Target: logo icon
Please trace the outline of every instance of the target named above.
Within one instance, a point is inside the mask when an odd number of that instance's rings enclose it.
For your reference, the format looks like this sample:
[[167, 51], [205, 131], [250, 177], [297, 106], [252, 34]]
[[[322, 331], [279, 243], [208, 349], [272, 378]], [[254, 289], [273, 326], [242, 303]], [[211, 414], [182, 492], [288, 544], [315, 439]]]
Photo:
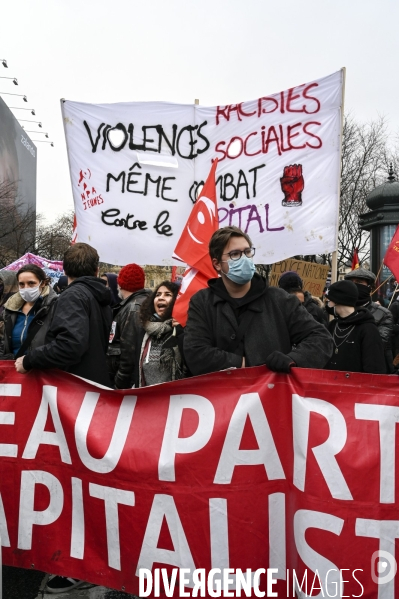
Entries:
[[397, 569], [397, 564], [395, 559], [393, 555], [386, 551], [382, 550], [378, 550], [373, 553], [371, 560], [371, 575], [373, 582], [380, 585], [385, 584], [392, 581], [396, 575]]

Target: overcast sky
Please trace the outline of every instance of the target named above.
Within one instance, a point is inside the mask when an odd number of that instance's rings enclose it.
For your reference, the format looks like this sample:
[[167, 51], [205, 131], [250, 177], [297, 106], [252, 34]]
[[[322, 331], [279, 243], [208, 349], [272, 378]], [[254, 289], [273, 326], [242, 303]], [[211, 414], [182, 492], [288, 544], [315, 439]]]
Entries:
[[[51, 220], [73, 206], [65, 142], [60, 109], [60, 98], [95, 103], [146, 100], [163, 100], [192, 104], [197, 97], [203, 105], [227, 104], [252, 99], [327, 75], [345, 66], [347, 70], [345, 109], [361, 120], [370, 120], [384, 114], [394, 135], [399, 129], [399, 76], [398, 72], [399, 42], [399, 2], [395, 0], [274, 0], [151, 0], [5, 0], [2, 4], [0, 24], [0, 57], [8, 60], [8, 70], [0, 66], [0, 75], [18, 77], [18, 89], [9, 80], [0, 80], [0, 92], [16, 92], [28, 95], [29, 104], [24, 104], [21, 98], [2, 97], [9, 106], [29, 106], [35, 109], [38, 118], [56, 146], [38, 142], [38, 175], [37, 188], [38, 210]], [[43, 135], [30, 134], [32, 139], [45, 139]], [[23, 110], [13, 112], [22, 118]]]

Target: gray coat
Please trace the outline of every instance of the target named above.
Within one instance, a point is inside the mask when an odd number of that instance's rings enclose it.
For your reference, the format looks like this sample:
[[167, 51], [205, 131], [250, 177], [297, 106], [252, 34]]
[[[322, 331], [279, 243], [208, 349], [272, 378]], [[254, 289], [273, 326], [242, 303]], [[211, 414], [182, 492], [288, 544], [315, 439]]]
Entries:
[[297, 297], [275, 287], [264, 287], [260, 294], [247, 304], [247, 310], [253, 313], [246, 328], [242, 343], [235, 348], [239, 325], [231, 303], [212, 290], [213, 278], [210, 282], [210, 288], [200, 290], [191, 298], [184, 338], [184, 355], [187, 365], [194, 376], [233, 367], [241, 367], [243, 355], [246, 367], [264, 364], [266, 359], [273, 351], [277, 350], [290, 356], [297, 366], [307, 368], [323, 368], [332, 354], [333, 348], [332, 337], [325, 327], [317, 322], [301, 304]]

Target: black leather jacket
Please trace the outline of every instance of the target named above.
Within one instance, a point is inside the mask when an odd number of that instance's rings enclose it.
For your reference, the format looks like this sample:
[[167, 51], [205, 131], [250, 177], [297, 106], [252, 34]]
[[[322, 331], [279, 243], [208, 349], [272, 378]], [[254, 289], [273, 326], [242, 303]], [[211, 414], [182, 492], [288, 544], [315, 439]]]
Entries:
[[383, 343], [385, 357], [387, 369], [387, 373], [390, 374], [393, 372], [393, 356], [394, 326], [393, 317], [391, 311], [375, 302], [371, 301], [364, 306], [372, 313], [374, 318]]
[[134, 293], [122, 301], [114, 310], [114, 315], [107, 355], [108, 370], [116, 388], [119, 389], [127, 389], [132, 387], [134, 380], [134, 373], [136, 361], [136, 353], [140, 354], [141, 346], [139, 342], [143, 336], [141, 333], [142, 328], [139, 318], [139, 313], [141, 305], [151, 292], [147, 290], [143, 289]]

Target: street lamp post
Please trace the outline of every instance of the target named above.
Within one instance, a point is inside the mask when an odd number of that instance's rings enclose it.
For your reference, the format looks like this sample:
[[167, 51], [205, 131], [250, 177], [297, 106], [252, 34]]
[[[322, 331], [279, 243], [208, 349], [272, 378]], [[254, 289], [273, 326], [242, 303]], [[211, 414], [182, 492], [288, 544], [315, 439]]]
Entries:
[[35, 110], [36, 109], [32, 109], [25, 107], [8, 107], [11, 109], [16, 110], [14, 109], [23, 110], [28, 110], [32, 112], [30, 113], [34, 116], [36, 115]]
[[22, 97], [24, 102], [28, 102], [27, 96], [22, 94], [15, 94], [7, 92], [1, 92], [0, 90], [0, 95], [10, 95]]
[[37, 134], [44, 134], [48, 139], [48, 133], [40, 131], [41, 132], [32, 130], [27, 130], [23, 129], [27, 132], [29, 132]]
[[54, 147], [54, 143], [52, 141], [42, 140], [33, 140], [32, 138], [32, 141], [36, 143], [39, 142], [44, 143], [48, 143], [53, 147]]
[[19, 121], [26, 122], [37, 123], [39, 128], [42, 128], [42, 123], [38, 121], [34, 121], [27, 119], [18, 119]]
[[1, 76], [0, 78], [3, 79], [9, 79], [13, 81], [14, 85], [18, 86], [18, 80], [16, 78], [10, 77]]

